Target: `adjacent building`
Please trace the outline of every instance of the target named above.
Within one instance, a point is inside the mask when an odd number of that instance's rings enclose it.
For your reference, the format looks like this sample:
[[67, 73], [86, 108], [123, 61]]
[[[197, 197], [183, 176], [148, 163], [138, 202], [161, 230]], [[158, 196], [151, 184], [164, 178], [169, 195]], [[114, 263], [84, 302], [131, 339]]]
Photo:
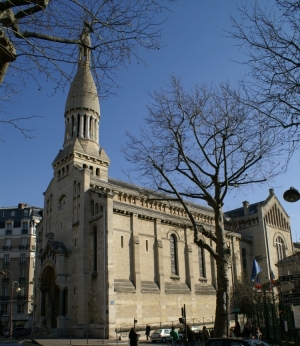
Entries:
[[[16, 207], [0, 207], [0, 273], [1, 271], [0, 280], [1, 293], [0, 300], [0, 308], [1, 324], [4, 328], [9, 327], [11, 302], [12, 304], [12, 319], [13, 327], [21, 326], [28, 327], [32, 326], [33, 316], [33, 307], [34, 301], [33, 297], [36, 245], [36, 227], [42, 218], [43, 209], [23, 203], [19, 203]], [[20, 292], [15, 292], [18, 287]], [[13, 290], [13, 295], [10, 294]]]

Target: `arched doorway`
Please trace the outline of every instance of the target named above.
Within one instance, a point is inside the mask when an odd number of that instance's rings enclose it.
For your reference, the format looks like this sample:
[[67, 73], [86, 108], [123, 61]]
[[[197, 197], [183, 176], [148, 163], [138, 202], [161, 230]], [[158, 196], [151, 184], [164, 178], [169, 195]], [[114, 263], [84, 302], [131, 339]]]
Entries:
[[47, 266], [43, 271], [41, 277], [41, 288], [40, 286], [41, 294], [41, 317], [44, 317], [44, 324], [46, 327], [57, 328], [57, 319], [59, 312], [59, 289], [55, 282], [55, 272], [53, 266]]

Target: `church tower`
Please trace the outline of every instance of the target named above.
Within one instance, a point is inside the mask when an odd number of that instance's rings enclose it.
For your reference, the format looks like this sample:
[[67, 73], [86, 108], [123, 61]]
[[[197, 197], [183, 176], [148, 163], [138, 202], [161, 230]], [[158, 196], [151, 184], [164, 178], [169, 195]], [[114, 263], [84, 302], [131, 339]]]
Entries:
[[63, 150], [60, 151], [53, 163], [53, 167], [58, 177], [63, 176], [63, 171], [66, 161], [71, 161], [70, 163], [79, 167], [88, 168], [92, 171], [92, 174], [104, 181], [108, 181], [108, 168], [110, 161], [103, 148], [99, 148], [99, 137], [100, 107], [97, 89], [90, 69], [91, 53], [91, 42], [89, 34], [85, 28], [81, 35], [81, 40], [82, 44], [79, 47], [78, 69], [70, 88], [67, 99], [65, 109], [65, 126]]

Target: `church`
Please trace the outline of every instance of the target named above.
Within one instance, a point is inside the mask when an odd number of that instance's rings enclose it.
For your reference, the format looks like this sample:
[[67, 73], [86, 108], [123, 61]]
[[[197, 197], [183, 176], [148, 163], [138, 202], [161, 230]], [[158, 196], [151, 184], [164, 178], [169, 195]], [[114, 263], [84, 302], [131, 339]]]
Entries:
[[[34, 325], [42, 328], [47, 327], [63, 332], [72, 329], [77, 337], [88, 334], [95, 337], [115, 338], [117, 330], [125, 330], [136, 325], [137, 329], [145, 329], [146, 324], [153, 326], [170, 326], [178, 324], [182, 306], [186, 307], [187, 323], [195, 325], [213, 325], [216, 295], [216, 270], [213, 258], [193, 242], [193, 233], [188, 217], [181, 205], [175, 203], [150, 201], [159, 193], [108, 177], [110, 159], [99, 143], [100, 104], [90, 67], [91, 51], [87, 47], [91, 46], [88, 34], [83, 34], [84, 45], [79, 47], [78, 68], [67, 97], [64, 115], [65, 129], [63, 146], [52, 163], [53, 176], [44, 194], [44, 216], [37, 228], [36, 240], [37, 244], [35, 276], [35, 290]], [[255, 257], [268, 277], [272, 268], [276, 275], [275, 262], [293, 252], [289, 218], [272, 190], [267, 199], [254, 205], [245, 202], [242, 208], [227, 213], [228, 224], [227, 236], [233, 255], [231, 275], [232, 282], [246, 274], [251, 274], [252, 261]], [[198, 222], [207, 229], [214, 229], [214, 214], [211, 208], [191, 203], [190, 208], [196, 216]]]

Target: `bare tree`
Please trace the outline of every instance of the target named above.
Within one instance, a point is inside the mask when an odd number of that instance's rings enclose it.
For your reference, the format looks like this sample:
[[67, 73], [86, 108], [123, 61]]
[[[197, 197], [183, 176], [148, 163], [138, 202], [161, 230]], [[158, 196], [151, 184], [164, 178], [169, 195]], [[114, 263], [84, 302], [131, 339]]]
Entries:
[[[216, 261], [217, 273], [217, 290], [216, 303], [215, 336], [225, 336], [227, 333], [230, 308], [224, 309], [224, 295], [230, 296], [229, 272], [231, 263], [231, 251], [227, 241], [222, 208], [227, 193], [231, 189], [256, 183], [261, 183], [276, 175], [282, 168], [278, 165], [281, 148], [277, 146], [277, 137], [279, 129], [266, 126], [264, 117], [250, 107], [238, 102], [228, 86], [209, 88], [205, 86], [195, 86], [191, 92], [185, 92], [179, 80], [173, 76], [169, 87], [153, 94], [146, 123], [147, 127], [141, 130], [139, 138], [129, 133], [129, 140], [123, 151], [127, 160], [135, 165], [134, 170], [145, 184], [166, 194], [164, 199], [179, 201], [189, 217], [190, 225], [194, 233], [194, 243], [207, 250]], [[192, 200], [197, 202], [204, 201], [214, 210], [214, 230], [207, 229], [196, 221], [187, 201]], [[213, 241], [214, 246], [210, 246], [209, 242], [202, 240], [201, 234]]]
[[[123, 64], [130, 61], [133, 57], [140, 61], [139, 54], [139, 48], [156, 49], [160, 48], [160, 35], [161, 25], [165, 19], [160, 13], [167, 8], [163, 5], [174, 0], [157, 1], [153, 0], [33, 0], [5, 0], [0, 2], [0, 84], [3, 80], [9, 67], [14, 69], [14, 73], [29, 74], [37, 79], [37, 72], [45, 73], [49, 79], [53, 79], [59, 87], [69, 78], [71, 69], [67, 66], [76, 63], [78, 55], [77, 45], [84, 45], [80, 35], [84, 27], [88, 30], [91, 36], [91, 48], [93, 52], [93, 68], [101, 77], [101, 89], [103, 93], [108, 92], [115, 81], [115, 71]], [[61, 74], [54, 74], [58, 69]]]
[[299, 1], [281, 0], [276, 0], [267, 4], [259, 1], [239, 4], [238, 8], [240, 17], [231, 17], [233, 28], [230, 34], [241, 48], [245, 48], [247, 58], [241, 62], [249, 68], [248, 78], [242, 83], [245, 91], [245, 100], [266, 115], [273, 121], [273, 126], [281, 126], [286, 129], [286, 135], [297, 147], [299, 140], [298, 126], [300, 122], [300, 100], [299, 96], [300, 88], [300, 10]]

